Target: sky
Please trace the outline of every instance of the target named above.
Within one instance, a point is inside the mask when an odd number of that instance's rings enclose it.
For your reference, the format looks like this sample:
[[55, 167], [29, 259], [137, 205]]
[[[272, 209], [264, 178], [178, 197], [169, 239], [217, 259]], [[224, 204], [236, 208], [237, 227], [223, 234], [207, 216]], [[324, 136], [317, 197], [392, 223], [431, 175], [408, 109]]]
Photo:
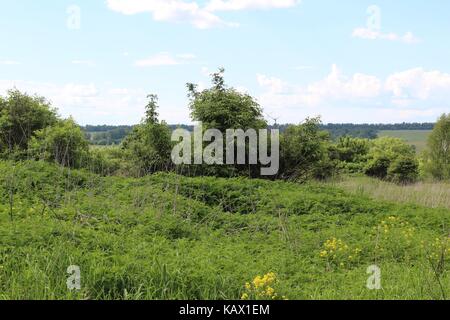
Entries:
[[197, 83], [201, 89], [210, 87], [210, 74], [223, 66], [227, 84], [256, 98], [262, 107], [269, 122], [298, 123], [309, 117], [320, 115], [325, 123], [386, 123], [435, 121], [441, 113], [450, 112], [450, 1], [446, 0], [301, 0], [38, 0], [0, 0], [0, 96], [13, 88], [47, 97], [63, 117], [72, 116], [79, 124], [137, 124], [143, 117], [147, 94], [153, 93], [159, 96], [161, 119], [171, 124], [190, 123], [186, 82]]

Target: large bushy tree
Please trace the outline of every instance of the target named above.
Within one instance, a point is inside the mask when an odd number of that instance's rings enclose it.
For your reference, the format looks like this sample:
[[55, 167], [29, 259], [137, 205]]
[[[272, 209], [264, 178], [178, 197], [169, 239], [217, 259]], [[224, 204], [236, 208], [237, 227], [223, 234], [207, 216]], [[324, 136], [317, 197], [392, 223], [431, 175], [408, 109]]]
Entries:
[[146, 112], [145, 117], [140, 125], [136, 126], [133, 131], [129, 134], [123, 142], [122, 147], [126, 154], [127, 159], [131, 160], [139, 175], [143, 175], [163, 170], [167, 170], [171, 165], [171, 152], [172, 148], [171, 135], [171, 131], [167, 124], [163, 121], [159, 121], [157, 112], [158, 106], [158, 97], [155, 95], [148, 95], [149, 102], [146, 107]]
[[399, 183], [409, 183], [413, 182], [417, 179], [419, 166], [417, 161], [416, 152], [413, 146], [409, 145], [404, 141], [402, 139], [390, 137], [383, 137], [371, 141], [371, 146], [368, 155], [367, 154], [368, 161], [365, 167], [365, 173], [370, 176], [382, 179], [387, 179]]
[[329, 154], [329, 146], [330, 138], [328, 133], [320, 130], [320, 126], [321, 122], [320, 118], [307, 119], [303, 124], [289, 126], [281, 137], [280, 163], [281, 165], [280, 172], [280, 176], [285, 179], [290, 179], [300, 181], [304, 181], [311, 178], [315, 178], [324, 179], [330, 177], [334, 171], [334, 165], [330, 159]]
[[0, 97], [0, 151], [4, 153], [16, 151], [22, 152], [27, 150], [29, 142], [35, 132], [55, 124], [58, 120], [56, 110], [52, 108], [50, 104], [45, 98], [37, 96], [31, 96], [15, 89], [8, 91], [6, 97]]
[[443, 114], [436, 124], [428, 140], [428, 149], [425, 153], [425, 171], [434, 178], [439, 180], [450, 179], [450, 113], [448, 114]]
[[264, 119], [262, 109], [256, 100], [248, 94], [240, 92], [233, 88], [226, 85], [224, 78], [224, 69], [222, 68], [216, 73], [212, 74], [212, 87], [201, 91], [197, 91], [197, 86], [191, 83], [187, 84], [190, 100], [190, 104], [191, 116], [193, 121], [201, 121], [206, 128], [213, 128], [224, 132], [228, 129], [258, 129], [267, 127], [267, 123]]
[[86, 164], [89, 160], [89, 145], [84, 133], [73, 119], [59, 121], [54, 125], [36, 132], [30, 143], [30, 151], [37, 159], [54, 162], [65, 167], [79, 168]]
[[[234, 88], [226, 85], [224, 77], [224, 69], [220, 68], [218, 72], [212, 74], [212, 87], [198, 92], [197, 84], [187, 83], [190, 110], [192, 120], [198, 122], [202, 122], [204, 130], [211, 129], [216, 129], [225, 134], [228, 129], [241, 129], [245, 131], [253, 129], [258, 133], [259, 129], [267, 128], [267, 123], [263, 116], [263, 110], [255, 99], [247, 93], [240, 92]], [[189, 171], [203, 174], [221, 176], [248, 175], [253, 177], [259, 175], [259, 165], [236, 165], [226, 166], [195, 166], [195, 170]], [[248, 145], [246, 149], [248, 160], [249, 154]]]

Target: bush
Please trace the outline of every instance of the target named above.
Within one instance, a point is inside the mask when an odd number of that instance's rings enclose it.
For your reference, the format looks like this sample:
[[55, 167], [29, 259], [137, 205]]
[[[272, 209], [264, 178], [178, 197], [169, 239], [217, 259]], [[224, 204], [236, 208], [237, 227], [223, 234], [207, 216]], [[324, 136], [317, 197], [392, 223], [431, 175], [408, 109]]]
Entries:
[[88, 160], [89, 152], [89, 146], [84, 134], [72, 119], [61, 121], [55, 125], [39, 131], [35, 135], [30, 144], [30, 152], [37, 159], [56, 162], [56, 163], [65, 167], [79, 168]]
[[329, 177], [333, 174], [335, 167], [329, 156], [329, 133], [319, 130], [320, 118], [313, 119], [307, 119], [305, 123], [297, 126], [289, 126], [285, 132], [281, 137], [280, 146], [280, 176], [285, 179], [290, 179], [300, 181], [305, 181], [311, 178], [325, 179]]
[[369, 176], [379, 178], [384, 180], [387, 176], [391, 161], [388, 157], [384, 156], [380, 156], [376, 158], [372, 158], [367, 164], [365, 168], [365, 173]]
[[424, 169], [426, 173], [436, 179], [441, 180], [450, 179], [450, 114], [441, 116], [429, 138], [428, 143], [428, 149], [425, 153], [424, 160]]
[[47, 101], [42, 97], [28, 95], [17, 90], [10, 90], [5, 98], [0, 97], [0, 153], [9, 153], [16, 151], [23, 153], [27, 150], [30, 140], [36, 131], [41, 130], [56, 123], [58, 119], [55, 111]]
[[383, 137], [372, 141], [367, 157], [368, 161], [364, 171], [366, 175], [382, 179], [387, 179], [399, 183], [405, 183], [415, 181], [418, 174], [418, 164], [414, 148], [402, 140], [397, 138], [387, 137]]
[[417, 179], [419, 174], [419, 166], [417, 160], [411, 157], [403, 156], [395, 160], [389, 167], [387, 175], [388, 179], [394, 182], [402, 184], [414, 183]]
[[159, 123], [157, 109], [157, 95], [149, 95], [148, 97], [150, 100], [146, 108], [146, 116], [141, 124], [135, 127], [122, 143], [122, 147], [125, 152], [125, 156], [130, 159], [134, 166], [138, 171], [139, 176], [160, 171], [167, 171], [171, 166], [171, 154], [172, 148], [171, 135], [171, 131], [168, 125], [164, 121]]

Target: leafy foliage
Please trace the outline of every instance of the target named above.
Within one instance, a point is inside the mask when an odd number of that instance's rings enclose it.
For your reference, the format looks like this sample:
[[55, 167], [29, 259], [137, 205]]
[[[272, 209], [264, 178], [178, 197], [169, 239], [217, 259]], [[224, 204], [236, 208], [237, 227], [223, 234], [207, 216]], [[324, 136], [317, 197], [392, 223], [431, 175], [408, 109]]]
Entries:
[[441, 116], [429, 138], [428, 145], [428, 149], [425, 155], [425, 171], [433, 177], [440, 180], [450, 179], [450, 113], [447, 115], [445, 114]]
[[370, 176], [382, 179], [389, 179], [401, 183], [409, 183], [417, 180], [419, 166], [416, 157], [414, 148], [406, 143], [401, 139], [389, 137], [383, 137], [372, 141], [370, 150], [368, 154], [368, 161], [365, 169], [365, 173]]
[[88, 157], [89, 149], [88, 143], [83, 132], [71, 118], [67, 120], [59, 121], [53, 126], [37, 131], [30, 144], [31, 153], [37, 158], [40, 159], [54, 162], [65, 167], [80, 168]]
[[329, 137], [328, 133], [321, 131], [319, 127], [320, 122], [320, 118], [307, 119], [303, 124], [288, 127], [281, 138], [280, 145], [280, 159], [281, 165], [280, 174], [282, 178], [300, 181], [305, 181], [312, 178], [326, 178], [331, 176], [333, 172], [334, 166], [330, 159], [328, 147], [329, 145]]
[[[41, 162], [30, 161], [22, 163], [0, 162], [0, 232], [2, 243], [0, 250], [0, 290], [2, 299], [252, 299], [277, 296], [289, 299], [442, 299], [450, 294], [448, 285], [449, 277], [447, 266], [450, 255], [445, 227], [450, 223], [448, 210], [376, 202], [358, 195], [352, 196], [330, 186], [243, 179], [190, 178], [175, 175], [157, 174], [143, 178], [99, 177], [83, 171], [69, 170]], [[389, 270], [389, 276], [382, 279], [383, 291], [363, 290], [367, 280], [366, 269], [375, 262], [384, 270]], [[67, 291], [67, 268], [71, 265], [80, 265], [82, 276], [82, 290]], [[11, 172], [13, 165], [17, 183], [14, 192], [14, 224], [9, 219], [8, 206], [3, 205], [10, 196], [6, 173]], [[445, 265], [436, 275], [432, 266], [441, 266]]]
[[259, 105], [250, 95], [238, 92], [236, 89], [227, 87], [223, 78], [224, 69], [220, 69], [219, 72], [213, 74], [212, 79], [213, 87], [199, 92], [197, 90], [197, 86], [193, 84], [187, 84], [190, 100], [191, 117], [195, 121], [201, 121], [206, 128], [213, 128], [225, 133], [227, 129], [241, 129], [246, 130], [251, 128], [256, 130], [267, 126], [262, 114], [262, 110]]
[[159, 122], [158, 118], [157, 109], [157, 95], [149, 95], [148, 97], [150, 100], [146, 108], [146, 116], [142, 123], [134, 128], [132, 132], [122, 143], [122, 147], [125, 152], [125, 157], [131, 160], [135, 169], [139, 175], [143, 175], [163, 170], [168, 171], [171, 166], [171, 153], [172, 149], [171, 132], [169, 128], [165, 122]]
[[27, 150], [29, 143], [35, 132], [45, 128], [56, 123], [58, 119], [55, 110], [51, 107], [49, 102], [42, 97], [29, 95], [16, 90], [10, 90], [4, 98], [0, 96], [0, 152], [5, 153], [11, 153], [15, 151], [23, 153]]

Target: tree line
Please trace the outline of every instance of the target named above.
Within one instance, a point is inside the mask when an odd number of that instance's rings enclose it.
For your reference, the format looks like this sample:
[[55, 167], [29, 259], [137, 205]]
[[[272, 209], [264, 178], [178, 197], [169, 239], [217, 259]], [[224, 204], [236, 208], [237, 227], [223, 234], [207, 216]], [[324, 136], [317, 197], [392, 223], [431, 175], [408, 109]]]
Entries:
[[[320, 129], [329, 132], [332, 139], [336, 141], [341, 137], [346, 136], [361, 138], [374, 139], [378, 138], [378, 132], [385, 130], [433, 130], [435, 123], [409, 123], [387, 124], [354, 124], [350, 123], [346, 124], [335, 124], [329, 123], [327, 124], [320, 124]], [[89, 125], [81, 127], [85, 131], [87, 138], [91, 144], [104, 146], [109, 145], [119, 145], [132, 130], [136, 126], [116, 126], [100, 125], [96, 126]], [[180, 128], [182, 128], [193, 132], [194, 126], [192, 125], [178, 124], [169, 124], [170, 129], [173, 130]], [[268, 125], [269, 129], [275, 128], [283, 132], [293, 124], [283, 124], [279, 125]]]
[[[74, 168], [83, 168], [105, 175], [112, 174], [141, 176], [161, 171], [172, 171], [189, 176], [216, 176], [225, 177], [246, 176], [259, 179], [260, 165], [173, 165], [171, 155], [175, 142], [170, 140], [174, 127], [159, 119], [157, 95], [149, 95], [145, 114], [140, 124], [132, 127], [119, 127], [105, 126], [101, 129], [116, 130], [110, 139], [117, 141], [118, 146], [109, 148], [93, 148], [89, 146], [90, 138], [84, 130], [89, 130], [90, 134], [102, 134], [98, 127], [81, 128], [73, 119], [61, 119], [57, 112], [45, 98], [28, 95], [17, 90], [10, 90], [5, 97], [0, 97], [0, 157], [11, 161], [34, 160], [54, 162], [62, 166]], [[280, 169], [277, 175], [271, 178], [298, 181], [313, 179], [326, 179], [343, 173], [362, 174], [399, 183], [412, 183], [421, 178], [450, 179], [450, 115], [443, 114], [436, 124], [362, 125], [327, 125], [332, 129], [340, 130], [363, 129], [376, 130], [398, 128], [408, 130], [412, 128], [433, 129], [428, 142], [428, 150], [419, 156], [413, 148], [401, 139], [391, 138], [357, 137], [347, 134], [337, 137], [325, 130], [320, 118], [310, 118], [297, 125], [276, 126], [280, 129]], [[195, 84], [187, 83], [187, 89], [192, 122], [201, 121], [205, 129], [217, 129], [224, 133], [228, 129], [262, 129], [270, 127], [264, 117], [262, 108], [253, 97], [226, 85], [224, 77], [224, 69], [212, 75], [212, 87], [200, 91]]]

